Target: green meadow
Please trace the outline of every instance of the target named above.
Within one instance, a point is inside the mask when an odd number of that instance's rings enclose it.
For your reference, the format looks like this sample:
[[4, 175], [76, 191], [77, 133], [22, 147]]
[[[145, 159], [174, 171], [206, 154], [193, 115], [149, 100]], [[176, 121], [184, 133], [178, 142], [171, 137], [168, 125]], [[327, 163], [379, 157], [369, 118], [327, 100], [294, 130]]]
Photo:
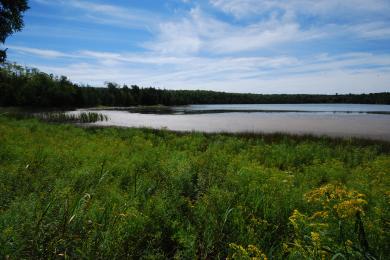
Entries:
[[36, 119], [17, 119], [0, 115], [0, 259], [11, 259], [206, 259], [387, 259], [390, 249], [390, 144], [385, 142], [334, 139], [319, 137], [281, 135], [176, 133], [164, 130], [77, 127], [70, 124], [57, 124], [41, 122]]

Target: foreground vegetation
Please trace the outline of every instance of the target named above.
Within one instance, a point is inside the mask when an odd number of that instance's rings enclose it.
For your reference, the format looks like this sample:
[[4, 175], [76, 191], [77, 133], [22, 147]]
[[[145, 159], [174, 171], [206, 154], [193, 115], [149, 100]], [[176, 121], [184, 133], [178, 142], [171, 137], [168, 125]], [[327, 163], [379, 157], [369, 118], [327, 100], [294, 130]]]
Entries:
[[40, 71], [36, 69], [27, 68], [14, 64], [0, 64], [0, 106], [57, 107], [74, 107], [115, 106], [158, 105], [217, 104], [254, 104], [261, 103], [265, 104], [274, 103], [343, 103], [390, 104], [390, 93], [378, 93], [355, 95], [349, 94], [345, 95], [319, 95], [297, 94], [292, 95], [280, 94], [269, 95], [241, 93], [231, 93], [196, 90], [168, 90], [156, 89], [152, 87], [146, 88], [141, 88], [135, 85], [129, 87], [125, 85], [123, 86], [113, 83], [107, 83], [107, 87], [101, 87], [81, 86], [70, 81], [64, 76], [58, 77]]
[[252, 257], [259, 259], [303, 259], [385, 259], [389, 251], [390, 187], [390, 163], [389, 144], [364, 141], [333, 140], [325, 138], [297, 137], [278, 135], [208, 135], [196, 133], [180, 134], [171, 132], [142, 129], [90, 128], [85, 129], [69, 125], [50, 124], [31, 119], [18, 120], [0, 116], [0, 259], [18, 259], [29, 258], [69, 258], [106, 259], [132, 258], [159, 259], [163, 258], [204, 259], [220, 258], [245, 259]]

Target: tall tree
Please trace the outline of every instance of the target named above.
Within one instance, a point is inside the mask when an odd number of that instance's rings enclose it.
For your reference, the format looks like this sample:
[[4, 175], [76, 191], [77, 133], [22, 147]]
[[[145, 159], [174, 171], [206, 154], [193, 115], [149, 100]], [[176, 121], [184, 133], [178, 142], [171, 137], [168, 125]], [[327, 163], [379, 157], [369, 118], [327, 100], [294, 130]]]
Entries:
[[[4, 44], [7, 37], [16, 32], [21, 30], [24, 26], [23, 19], [23, 13], [29, 8], [28, 5], [27, 0], [0, 0], [0, 42]], [[0, 63], [4, 62], [6, 58], [6, 49], [4, 50], [0, 50]]]

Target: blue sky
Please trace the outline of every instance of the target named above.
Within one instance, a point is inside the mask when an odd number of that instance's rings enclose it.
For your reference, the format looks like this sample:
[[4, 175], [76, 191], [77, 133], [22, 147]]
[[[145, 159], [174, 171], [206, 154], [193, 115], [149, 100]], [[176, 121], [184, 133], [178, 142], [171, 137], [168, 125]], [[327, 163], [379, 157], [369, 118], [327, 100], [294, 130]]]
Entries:
[[30, 9], [25, 13], [25, 29], [7, 39], [8, 59], [24, 65], [36, 67], [46, 72], [58, 75], [65, 75], [75, 82], [102, 87], [106, 81], [171, 89], [204, 89], [234, 92], [275, 93], [362, 93], [390, 91], [390, 0], [384, 0], [231, 0], [120, 0], [114, 1], [92, 0], [29, 0]]

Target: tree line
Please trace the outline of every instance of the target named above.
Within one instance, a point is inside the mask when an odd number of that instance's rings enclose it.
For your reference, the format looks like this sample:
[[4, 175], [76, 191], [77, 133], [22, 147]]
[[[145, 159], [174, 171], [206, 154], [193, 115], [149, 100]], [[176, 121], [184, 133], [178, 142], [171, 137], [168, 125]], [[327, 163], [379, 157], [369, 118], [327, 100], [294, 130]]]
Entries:
[[106, 83], [106, 87], [92, 87], [88, 85], [81, 85], [73, 83], [65, 76], [56, 76], [42, 72], [37, 69], [24, 67], [16, 64], [6, 63], [0, 66], [0, 106], [53, 107], [81, 107], [104, 106], [127, 106], [150, 105], [176, 105], [199, 104], [249, 104], [262, 103], [266, 104], [273, 103], [355, 103], [378, 104], [390, 104], [390, 92], [385, 93], [329, 95], [293, 94], [266, 94], [232, 93], [198, 90], [169, 90], [150, 87], [142, 88], [136, 85], [129, 86], [125, 85], [121, 86], [113, 82]]

